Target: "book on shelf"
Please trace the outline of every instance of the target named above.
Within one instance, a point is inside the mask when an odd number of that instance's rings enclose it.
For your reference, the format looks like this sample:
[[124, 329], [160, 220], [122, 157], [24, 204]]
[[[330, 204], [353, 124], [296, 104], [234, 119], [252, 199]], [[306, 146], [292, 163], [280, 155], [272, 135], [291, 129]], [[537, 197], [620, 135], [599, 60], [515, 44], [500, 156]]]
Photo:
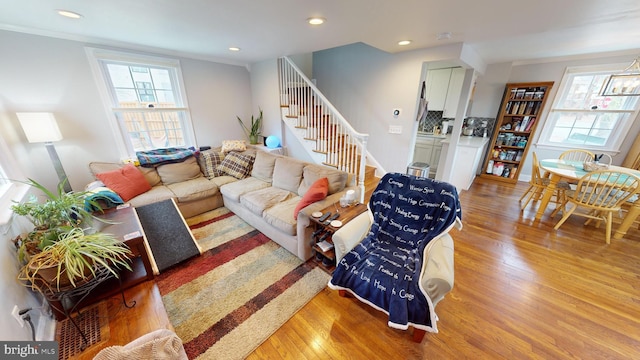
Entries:
[[529, 122], [526, 127], [524, 131], [528, 132], [530, 131], [532, 127], [535, 122], [536, 118], [535, 117], [531, 117]]
[[527, 105], [526, 112], [529, 114], [533, 114], [533, 113], [535, 106], [535, 102], [529, 102]]
[[520, 107], [520, 102], [516, 101], [518, 102], [514, 102], [513, 105], [510, 110], [509, 114], [516, 114], [518, 113], [519, 105]]
[[529, 121], [529, 116], [524, 116], [521, 121], [520, 125], [516, 131], [524, 132], [530, 120]]
[[527, 106], [527, 102], [523, 102], [525, 101], [521, 102], [519, 107], [518, 110], [518, 114], [523, 115], [526, 113]]

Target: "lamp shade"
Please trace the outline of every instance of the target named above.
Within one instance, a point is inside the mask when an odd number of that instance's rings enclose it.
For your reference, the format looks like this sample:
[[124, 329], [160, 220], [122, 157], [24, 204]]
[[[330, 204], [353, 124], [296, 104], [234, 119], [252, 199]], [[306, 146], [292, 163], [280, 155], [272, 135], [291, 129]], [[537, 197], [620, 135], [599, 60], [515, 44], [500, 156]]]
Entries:
[[30, 143], [59, 141], [63, 139], [54, 116], [52, 113], [44, 112], [22, 112], [20, 113], [16, 113], [27, 139]]

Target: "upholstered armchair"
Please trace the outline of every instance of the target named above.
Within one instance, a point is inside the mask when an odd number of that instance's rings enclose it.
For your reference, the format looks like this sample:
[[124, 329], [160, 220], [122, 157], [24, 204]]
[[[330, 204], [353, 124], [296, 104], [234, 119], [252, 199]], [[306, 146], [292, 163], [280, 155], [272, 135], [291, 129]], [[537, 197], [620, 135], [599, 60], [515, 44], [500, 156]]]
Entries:
[[372, 195], [367, 211], [347, 223], [333, 235], [337, 266], [328, 287], [339, 291], [342, 296], [349, 294], [389, 315], [388, 326], [405, 330], [412, 326], [414, 341], [421, 342], [426, 331], [437, 332], [435, 306], [452, 289], [454, 282], [454, 243], [448, 231], [454, 227], [461, 228], [461, 211], [456, 188], [448, 183], [398, 173], [385, 175]]

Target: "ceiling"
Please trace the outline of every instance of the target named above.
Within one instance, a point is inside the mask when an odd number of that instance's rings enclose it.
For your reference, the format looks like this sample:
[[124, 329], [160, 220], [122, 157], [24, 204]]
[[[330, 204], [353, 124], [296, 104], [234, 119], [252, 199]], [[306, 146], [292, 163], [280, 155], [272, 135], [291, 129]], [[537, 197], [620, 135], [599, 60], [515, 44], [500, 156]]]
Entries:
[[[362, 42], [390, 53], [463, 42], [472, 47], [486, 64], [608, 52], [640, 53], [640, 0], [619, 0], [604, 2], [600, 0], [485, 0], [481, 1], [463, 0], [436, 1], [430, 0], [261, 0], [107, 0], [0, 0], [0, 29], [64, 38], [99, 44], [236, 64], [247, 64], [286, 55], [303, 54], [358, 42]], [[74, 20], [57, 15], [56, 8], [81, 13], [82, 18]], [[326, 17], [326, 24], [311, 27], [305, 20], [312, 16]], [[451, 39], [437, 40], [436, 34], [450, 31]], [[398, 46], [397, 42], [406, 39], [413, 40], [409, 46]], [[228, 51], [231, 46], [242, 48], [239, 52]]]

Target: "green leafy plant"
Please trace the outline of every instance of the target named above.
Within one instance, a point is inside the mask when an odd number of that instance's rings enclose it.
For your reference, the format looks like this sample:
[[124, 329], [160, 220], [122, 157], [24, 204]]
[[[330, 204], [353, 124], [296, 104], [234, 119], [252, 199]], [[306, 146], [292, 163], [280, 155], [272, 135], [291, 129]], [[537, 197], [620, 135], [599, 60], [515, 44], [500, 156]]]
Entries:
[[[47, 246], [39, 253], [33, 256], [29, 260], [22, 268], [18, 276], [19, 280], [25, 281], [25, 285], [30, 286], [35, 290], [42, 291], [43, 286], [51, 288], [55, 286], [56, 290], [68, 285], [75, 286], [79, 282], [90, 278], [96, 274], [96, 269], [104, 267], [115, 276], [118, 277], [117, 269], [124, 268], [131, 270], [130, 259], [131, 252], [127, 246], [110, 234], [97, 232], [88, 235], [81, 228], [73, 228], [69, 232], [62, 234], [58, 240], [52, 244]], [[46, 269], [52, 270], [52, 276], [42, 275]]]
[[64, 192], [64, 181], [58, 184], [56, 192], [50, 191], [41, 184], [30, 178], [24, 183], [42, 192], [45, 196], [45, 201], [41, 202], [37, 196], [31, 195], [28, 200], [22, 203], [17, 203], [11, 206], [11, 210], [17, 215], [24, 216], [34, 225], [34, 230], [24, 236], [20, 236], [14, 240], [19, 250], [19, 256], [20, 262], [24, 260], [26, 253], [34, 254], [57, 241], [60, 236], [75, 228], [83, 226], [88, 227], [96, 217], [84, 207], [87, 203], [98, 209], [102, 209], [97, 202], [86, 199], [88, 192]]
[[251, 126], [247, 127], [240, 117], [238, 115], [237, 118], [245, 133], [249, 139], [251, 144], [258, 144], [258, 138], [261, 134], [262, 123], [263, 117], [263, 111], [259, 108], [259, 116], [255, 118], [252, 114], [251, 119]]

